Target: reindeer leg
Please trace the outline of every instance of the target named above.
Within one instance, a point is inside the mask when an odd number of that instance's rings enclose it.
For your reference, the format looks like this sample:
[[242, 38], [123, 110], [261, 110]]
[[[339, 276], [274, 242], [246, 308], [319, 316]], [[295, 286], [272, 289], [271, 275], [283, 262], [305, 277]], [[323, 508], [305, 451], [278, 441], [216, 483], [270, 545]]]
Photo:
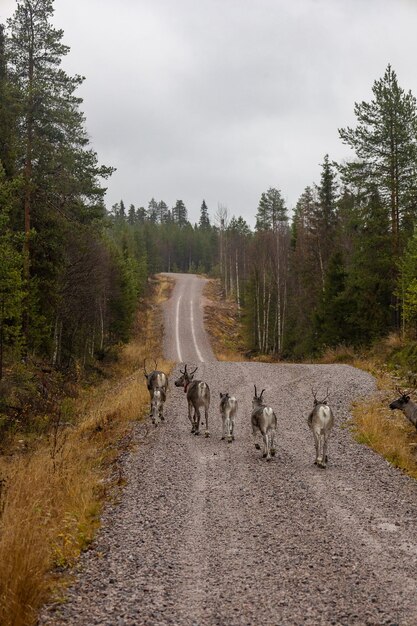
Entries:
[[232, 442], [232, 428], [230, 415], [228, 415], [226, 419], [227, 440], [229, 444], [230, 443]]
[[205, 425], [206, 423], [205, 436], [206, 438], [210, 436], [209, 430], [208, 427], [208, 409], [205, 405]]
[[263, 455], [264, 459], [266, 456], [267, 461], [269, 461], [271, 459], [269, 447], [269, 437], [268, 433], [264, 432], [263, 435], [264, 446]]
[[328, 449], [328, 440], [327, 435], [324, 435], [323, 454], [323, 467], [326, 467], [328, 462], [327, 447]]
[[191, 433], [193, 434], [195, 431], [195, 424], [194, 420], [192, 416], [192, 406], [190, 402], [188, 402], [188, 417], [191, 423]]
[[195, 408], [195, 412], [194, 416], [196, 421], [195, 422], [195, 429], [194, 433], [195, 435], [199, 435], [200, 433], [199, 429], [200, 427], [200, 421], [201, 417], [199, 408]]
[[275, 456], [276, 452], [276, 445], [275, 441], [276, 437], [276, 431], [272, 429], [270, 437], [271, 439], [271, 446], [270, 450], [271, 456]]
[[315, 446], [316, 456], [314, 463], [316, 466], [318, 463], [318, 435], [314, 429], [313, 432]]
[[324, 459], [324, 434], [321, 430], [318, 434], [318, 448], [317, 463], [318, 467], [324, 469], [326, 466]]
[[232, 441], [235, 440], [234, 431], [234, 416], [231, 420], [231, 435]]
[[222, 413], [222, 435], [221, 440], [224, 440], [226, 435], [226, 418]]
[[257, 440], [257, 435], [258, 429], [254, 426], [252, 426], [252, 431], [254, 443], [256, 449], [260, 451], [261, 447]]

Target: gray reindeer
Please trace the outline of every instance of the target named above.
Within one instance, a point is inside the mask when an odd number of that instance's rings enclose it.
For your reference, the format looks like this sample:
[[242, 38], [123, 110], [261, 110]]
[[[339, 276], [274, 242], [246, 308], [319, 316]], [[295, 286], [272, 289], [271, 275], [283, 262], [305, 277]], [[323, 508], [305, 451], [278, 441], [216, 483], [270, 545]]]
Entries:
[[325, 398], [321, 401], [317, 399], [317, 393], [312, 389], [314, 401], [313, 409], [310, 413], [307, 420], [309, 426], [313, 433], [315, 445], [316, 455], [314, 463], [320, 468], [325, 469], [327, 465], [328, 459], [327, 448], [328, 450], [328, 439], [334, 424], [334, 417], [331, 409], [326, 402], [329, 396], [328, 388]]
[[411, 393], [415, 390], [404, 391], [397, 387], [396, 386], [396, 391], [400, 394], [399, 398], [391, 403], [390, 402], [389, 408], [393, 410], [397, 409], [402, 411], [405, 416], [413, 426], [417, 429], [417, 406], [410, 398]]
[[208, 412], [210, 404], [210, 391], [209, 386], [205, 382], [198, 380], [194, 380], [194, 375], [198, 368], [197, 366], [192, 372], [187, 372], [187, 365], [185, 364], [184, 372], [180, 369], [181, 376], [175, 382], [175, 386], [179, 387], [183, 387], [184, 391], [187, 395], [188, 409], [188, 417], [191, 423], [191, 434], [200, 435], [200, 408], [204, 406], [206, 429], [204, 433], [206, 438], [210, 436], [208, 425]]
[[271, 461], [271, 456], [275, 456], [276, 449], [276, 445], [275, 441], [276, 437], [277, 418], [272, 408], [266, 405], [263, 401], [264, 388], [258, 397], [256, 385], [254, 385], [255, 394], [252, 403], [252, 411], [251, 416], [252, 432], [254, 437], [256, 450], [261, 448], [260, 444], [256, 441], [258, 432], [261, 433], [263, 441], [263, 456], [267, 461]]
[[236, 399], [234, 396], [230, 396], [228, 393], [224, 393], [224, 394], [220, 392], [220, 412], [222, 419], [222, 439], [223, 441], [227, 435], [227, 442], [230, 443], [235, 439], [234, 434], [234, 430], [235, 418], [237, 411], [238, 404]]
[[168, 387], [168, 378], [165, 373], [157, 369], [157, 361], [154, 359], [155, 369], [148, 373], [146, 369], [146, 359], [144, 359], [144, 364], [143, 368], [145, 377], [147, 382], [147, 386], [150, 396], [150, 414], [152, 419], [152, 423], [156, 424], [159, 420], [164, 421], [163, 411]]

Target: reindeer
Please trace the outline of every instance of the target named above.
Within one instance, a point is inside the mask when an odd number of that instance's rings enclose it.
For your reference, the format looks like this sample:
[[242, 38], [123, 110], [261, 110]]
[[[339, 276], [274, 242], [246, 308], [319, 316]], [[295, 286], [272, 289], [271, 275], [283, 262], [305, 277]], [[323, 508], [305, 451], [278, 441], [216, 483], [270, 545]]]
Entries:
[[155, 388], [153, 394], [151, 401], [151, 412], [150, 416], [153, 424], [158, 424], [159, 420], [164, 421], [163, 410], [164, 404], [166, 400], [166, 395], [164, 389], [160, 388]]
[[[208, 413], [210, 402], [210, 393], [209, 386], [204, 382], [197, 380], [193, 380], [197, 367], [191, 372], [187, 372], [187, 365], [185, 364], [184, 372], [180, 369], [181, 376], [175, 382], [175, 386], [184, 388], [184, 392], [187, 394], [188, 408], [188, 417], [191, 423], [191, 433], [198, 435], [200, 434], [199, 428], [200, 426], [200, 407], [204, 407], [206, 424], [205, 437], [209, 437], [210, 435], [208, 428]], [[192, 409], [194, 409], [194, 413], [192, 416]]]
[[[168, 387], [168, 378], [164, 372], [157, 370], [157, 361], [154, 359], [155, 369], [148, 373], [146, 370], [146, 359], [144, 359], [144, 366], [143, 364], [144, 375], [147, 381], [147, 385], [150, 395], [150, 412], [153, 424], [158, 422], [155, 412], [157, 410], [158, 416], [163, 422], [164, 420], [163, 410], [166, 399], [166, 395]], [[153, 401], [156, 390], [160, 391], [155, 402]]]
[[396, 391], [400, 394], [400, 397], [396, 400], [389, 404], [389, 408], [392, 410], [398, 409], [402, 411], [405, 416], [415, 427], [417, 430], [417, 406], [410, 398], [411, 393], [415, 390], [402, 391], [399, 387], [396, 387]]
[[235, 438], [233, 433], [234, 431], [234, 422], [237, 410], [238, 404], [236, 398], [233, 396], [231, 396], [227, 393], [224, 394], [220, 392], [220, 412], [222, 419], [222, 435], [221, 439], [224, 440], [227, 434], [227, 440], [230, 444]]
[[255, 443], [255, 448], [259, 450], [261, 446], [256, 440], [257, 433], [260, 432], [262, 436], [264, 445], [263, 450], [263, 457], [270, 461], [272, 456], [275, 456], [276, 449], [275, 447], [275, 443], [277, 420], [276, 416], [272, 408], [263, 403], [263, 394], [265, 390], [264, 388], [258, 397], [257, 392], [256, 385], [254, 385], [255, 393], [252, 403], [252, 410], [251, 417], [252, 431]]
[[320, 468], [325, 469], [328, 461], [327, 449], [329, 436], [334, 424], [334, 417], [331, 409], [327, 404], [327, 400], [329, 396], [329, 391], [328, 388], [325, 397], [321, 402], [317, 398], [317, 393], [312, 389], [314, 401], [313, 409], [310, 413], [307, 420], [309, 426], [313, 433], [315, 444], [316, 454], [316, 458], [314, 462]]

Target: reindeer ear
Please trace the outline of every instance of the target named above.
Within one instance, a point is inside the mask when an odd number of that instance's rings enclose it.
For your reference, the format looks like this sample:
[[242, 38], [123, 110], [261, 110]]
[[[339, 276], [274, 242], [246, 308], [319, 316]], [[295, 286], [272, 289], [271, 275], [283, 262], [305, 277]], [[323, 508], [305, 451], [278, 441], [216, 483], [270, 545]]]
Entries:
[[223, 395], [220, 391], [220, 399], [221, 397], [222, 399]]

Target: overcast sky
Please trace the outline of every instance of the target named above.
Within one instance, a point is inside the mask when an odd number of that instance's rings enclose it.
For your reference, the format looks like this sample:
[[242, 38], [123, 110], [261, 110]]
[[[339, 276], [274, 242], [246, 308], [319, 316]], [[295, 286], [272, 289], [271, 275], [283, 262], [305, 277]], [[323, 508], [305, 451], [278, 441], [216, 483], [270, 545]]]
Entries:
[[[197, 221], [203, 197], [214, 216], [219, 203], [227, 207], [230, 214], [242, 215], [253, 225], [260, 194], [271, 186], [279, 188], [291, 209], [306, 186], [319, 181], [320, 165], [326, 152], [336, 161], [349, 157], [349, 149], [340, 142], [337, 128], [354, 124], [353, 102], [370, 99], [373, 81], [381, 77], [389, 61], [397, 73], [400, 85], [417, 96], [417, 0], [55, 0], [55, 24], [64, 30], [64, 42], [72, 48], [64, 63], [66, 71], [87, 77], [80, 91], [93, 148], [97, 151], [100, 162], [118, 168], [108, 183], [107, 207], [122, 198], [126, 204], [147, 205], [152, 196], [172, 206], [178, 198], [186, 203], [191, 221]], [[13, 15], [16, 0], [0, 0], [0, 22]]]

